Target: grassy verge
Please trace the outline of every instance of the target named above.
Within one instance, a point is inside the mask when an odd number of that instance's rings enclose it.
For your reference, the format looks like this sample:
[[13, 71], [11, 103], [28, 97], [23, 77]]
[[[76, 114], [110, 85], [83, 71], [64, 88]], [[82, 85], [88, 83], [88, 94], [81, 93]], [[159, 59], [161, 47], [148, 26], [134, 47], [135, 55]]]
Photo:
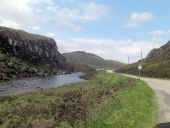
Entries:
[[[170, 77], [170, 68], [169, 63], [170, 65], [170, 59], [163, 59], [159, 58], [158, 60], [156, 59], [146, 60], [142, 61], [142, 67], [143, 67], [141, 71], [141, 75], [143, 76], [157, 78], [169, 79]], [[116, 72], [123, 73], [127, 73], [131, 74], [138, 75], [138, 68], [137, 68], [140, 63], [141, 62], [136, 62], [138, 63], [132, 63], [134, 64], [127, 65], [116, 70]]]
[[154, 99], [154, 93], [144, 82], [137, 80], [114, 74], [100, 73], [91, 80], [87, 82], [77, 84], [73, 84], [61, 87], [55, 89], [43, 90], [38, 92], [30, 93], [14, 96], [6, 96], [0, 97], [0, 127], [5, 128], [17, 127], [18, 128], [70, 128], [68, 127], [83, 128], [85, 127], [90, 128], [131, 128], [153, 128], [156, 122], [157, 105]]

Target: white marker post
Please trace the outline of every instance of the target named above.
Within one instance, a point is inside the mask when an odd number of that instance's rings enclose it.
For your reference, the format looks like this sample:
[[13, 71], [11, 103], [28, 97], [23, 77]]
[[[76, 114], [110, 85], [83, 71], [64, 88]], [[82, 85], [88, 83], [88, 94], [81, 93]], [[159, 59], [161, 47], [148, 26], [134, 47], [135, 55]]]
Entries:
[[141, 65], [138, 66], [139, 72], [139, 80], [141, 76], [141, 72], [142, 66]]

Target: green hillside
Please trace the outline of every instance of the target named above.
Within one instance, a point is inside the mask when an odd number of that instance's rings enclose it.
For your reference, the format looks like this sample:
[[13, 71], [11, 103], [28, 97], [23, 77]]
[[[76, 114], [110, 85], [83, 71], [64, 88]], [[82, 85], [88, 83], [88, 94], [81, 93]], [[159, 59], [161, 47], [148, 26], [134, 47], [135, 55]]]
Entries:
[[96, 55], [91, 53], [87, 53], [83, 51], [75, 51], [77, 52], [65, 53], [63, 55], [69, 62], [79, 64], [86, 64], [94, 68], [100, 68], [111, 69], [115, 69], [120, 67], [124, 65], [126, 65], [122, 63], [117, 61], [111, 60], [106, 60]]
[[[142, 59], [142, 65], [143, 69], [141, 70], [141, 74], [144, 76], [156, 77], [161, 78], [170, 78], [170, 42], [167, 43], [161, 47], [157, 49], [153, 49], [147, 56], [143, 61]], [[129, 73], [134, 74], [138, 74], [138, 70], [137, 68], [140, 63], [141, 65], [141, 61], [135, 63], [128, 65], [127, 65], [117, 70], [117, 72]]]

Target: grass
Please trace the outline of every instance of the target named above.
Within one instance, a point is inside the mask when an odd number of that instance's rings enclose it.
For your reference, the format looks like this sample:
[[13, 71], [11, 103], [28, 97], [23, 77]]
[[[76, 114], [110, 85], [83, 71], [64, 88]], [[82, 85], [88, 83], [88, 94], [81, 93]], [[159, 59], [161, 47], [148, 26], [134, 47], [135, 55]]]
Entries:
[[[168, 58], [162, 58], [164, 57], [160, 58], [162, 57], [158, 58], [146, 59], [142, 61], [142, 67], [143, 67], [141, 71], [142, 76], [152, 77], [157, 78], [170, 78], [170, 59]], [[133, 74], [138, 75], [138, 65], [141, 65], [141, 62], [140, 61], [129, 65], [124, 66], [116, 70], [116, 72], [125, 73]]]
[[[44, 40], [47, 40], [47, 38], [47, 37], [39, 35], [33, 34], [20, 30], [12, 29], [13, 28], [4, 27], [0, 26], [0, 36], [9, 37], [14, 37], [12, 38], [17, 39], [19, 35], [19, 37], [23, 40], [22, 41], [28, 42], [32, 41], [35, 42], [40, 41], [40, 42]], [[48, 39], [52, 39], [50, 38], [48, 38]]]
[[166, 78], [164, 79], [170, 78], [170, 42], [168, 42], [168, 43], [160, 47], [161, 48], [153, 49], [147, 56], [147, 57], [142, 60], [142, 63], [140, 59], [138, 62], [127, 65], [116, 70], [117, 72], [124, 73], [128, 73], [138, 75], [138, 68], [137, 68], [139, 64], [143, 67], [141, 71], [142, 76], [154, 77], [159, 78]]
[[103, 61], [97, 64], [83, 63], [93, 68], [98, 69], [109, 69], [107, 70], [112, 69], [110, 70], [114, 69], [115, 69], [125, 66], [126, 64], [116, 61], [112, 60], [103, 60]]
[[152, 128], [156, 125], [157, 109], [157, 105], [154, 98], [154, 94], [152, 90], [142, 81], [114, 74], [102, 73], [98, 73], [93, 79], [86, 82], [75, 84], [68, 85], [56, 88], [29, 93], [13, 96], [0, 96], [0, 128], [9, 128], [13, 127], [22, 128], [61, 128], [70, 128], [68, 127], [83, 128], [85, 127], [90, 128], [131, 128]]

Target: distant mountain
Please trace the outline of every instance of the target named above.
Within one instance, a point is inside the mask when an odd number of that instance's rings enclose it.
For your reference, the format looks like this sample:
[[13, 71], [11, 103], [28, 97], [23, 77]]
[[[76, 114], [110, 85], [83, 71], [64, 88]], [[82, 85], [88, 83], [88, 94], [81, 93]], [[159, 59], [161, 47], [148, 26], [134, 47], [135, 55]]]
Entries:
[[103, 59], [103, 58], [91, 53], [89, 53], [82, 51], [77, 51], [75, 52], [61, 54], [66, 58], [66, 60], [69, 62], [77, 64], [85, 64], [90, 66], [94, 68], [100, 68], [111, 69], [115, 69], [125, 65], [125, 64], [122, 63], [117, 61], [111, 60], [107, 60]]
[[166, 43], [166, 44], [159, 48], [155, 49], [152, 50], [147, 56], [144, 60], [128, 65], [121, 68], [116, 71], [121, 72], [123, 72], [135, 74], [138, 74], [138, 70], [137, 68], [139, 64], [142, 64], [143, 68], [141, 71], [142, 75], [154, 77], [169, 78], [170, 78], [170, 41]]

